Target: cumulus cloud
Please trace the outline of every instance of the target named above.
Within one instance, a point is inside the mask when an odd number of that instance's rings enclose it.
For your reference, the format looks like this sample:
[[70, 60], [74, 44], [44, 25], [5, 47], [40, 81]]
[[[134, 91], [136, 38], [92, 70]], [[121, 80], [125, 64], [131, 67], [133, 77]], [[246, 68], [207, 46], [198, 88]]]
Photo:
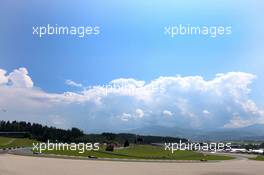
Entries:
[[0, 70], [0, 86], [2, 84], [6, 84], [8, 81], [8, 77], [6, 75], [6, 71], [1, 69]]
[[26, 88], [30, 88], [33, 87], [33, 81], [32, 81], [30, 76], [28, 76], [28, 72], [26, 68], [18, 68], [20, 69], [15, 69], [14, 71], [7, 75], [6, 76], [6, 71], [2, 69], [0, 69], [0, 85], [6, 85], [8, 84], [14, 87]]
[[[222, 74], [217, 74], [212, 80], [206, 80], [200, 76], [190, 76], [184, 77], [180, 76], [160, 77], [149, 82], [139, 80], [122, 78], [111, 81], [105, 86], [98, 85], [88, 89], [84, 89], [80, 92], [50, 93], [44, 91], [39, 87], [34, 87], [34, 84], [30, 77], [26, 68], [19, 68], [8, 74], [5, 70], [0, 69], [0, 107], [5, 109], [9, 112], [0, 113], [0, 119], [21, 120], [26, 120], [42, 122], [51, 119], [46, 116], [63, 116], [63, 122], [78, 126], [88, 130], [104, 130], [123, 129], [141, 127], [153, 125], [165, 125], [198, 128], [235, 128], [264, 123], [264, 110], [260, 107], [250, 97], [250, 86], [256, 77], [255, 75], [243, 72], [230, 72]], [[82, 85], [69, 80], [66, 84], [80, 87]], [[60, 124], [61, 118], [57, 117], [53, 121], [54, 124]], [[174, 116], [165, 118], [164, 116]]]
[[28, 72], [26, 68], [18, 68], [20, 69], [16, 69], [8, 75], [8, 78], [10, 82], [12, 85], [12, 86], [24, 88], [29, 88], [33, 87], [33, 81], [32, 81], [30, 76], [28, 76]]

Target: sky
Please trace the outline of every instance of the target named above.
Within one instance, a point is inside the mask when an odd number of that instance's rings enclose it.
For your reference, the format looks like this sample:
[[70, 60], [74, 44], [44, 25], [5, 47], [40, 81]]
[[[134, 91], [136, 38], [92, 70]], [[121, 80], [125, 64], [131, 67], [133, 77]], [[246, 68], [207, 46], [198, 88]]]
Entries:
[[[235, 1], [185, 1], [181, 0], [175, 1], [163, 0], [145, 1], [136, 0], [120, 1], [116, 0], [104, 1], [80, 1], [68, 2], [57, 0], [51, 2], [27, 0], [23, 1], [16, 0], [10, 1], [5, 0], [0, 2], [0, 110], [0, 120], [21, 120], [32, 121], [65, 128], [77, 126], [87, 131], [118, 130], [131, 129], [154, 125], [171, 126], [183, 126], [197, 128], [222, 128], [242, 127], [264, 123], [264, 68], [264, 61], [263, 56], [264, 48], [264, 31], [263, 13], [264, 3], [256, 0]], [[40, 38], [32, 34], [32, 26], [46, 26], [47, 24], [73, 26], [100, 26], [100, 34], [81, 38], [74, 36], [47, 36]], [[232, 34], [213, 38], [206, 36], [179, 36], [172, 38], [164, 34], [164, 26], [175, 26], [179, 24], [197, 26], [232, 26]], [[116, 83], [126, 89], [105, 88]]]

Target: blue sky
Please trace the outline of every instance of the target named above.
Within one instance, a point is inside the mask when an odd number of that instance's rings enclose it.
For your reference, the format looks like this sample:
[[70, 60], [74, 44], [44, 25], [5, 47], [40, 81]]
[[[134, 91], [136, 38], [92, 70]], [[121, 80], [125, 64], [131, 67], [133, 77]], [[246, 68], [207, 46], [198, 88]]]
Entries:
[[[244, 72], [256, 75], [257, 79], [250, 84], [251, 93], [250, 97], [260, 107], [264, 106], [263, 100], [264, 94], [262, 90], [264, 86], [264, 62], [263, 55], [264, 40], [263, 3], [258, 1], [205, 1], [148, 1], [133, 0], [125, 1], [82, 1], [66, 2], [57, 0], [52, 2], [40, 1], [0, 1], [0, 17], [1, 21], [0, 36], [0, 68], [9, 73], [16, 69], [23, 67], [27, 69], [29, 75], [34, 83], [34, 87], [41, 89], [47, 93], [62, 93], [67, 91], [78, 92], [82, 89], [66, 85], [64, 81], [69, 80], [80, 83], [84, 86], [108, 84], [112, 80], [122, 78], [130, 78], [148, 83], [161, 76], [201, 76], [206, 80], [214, 79], [215, 75], [219, 73], [238, 72]], [[47, 24], [70, 25], [95, 25], [100, 26], [100, 35], [83, 38], [55, 36], [40, 38], [32, 35], [32, 26], [47, 25]], [[164, 26], [183, 24], [213, 26], [232, 26], [232, 35], [216, 38], [211, 38], [202, 36], [184, 36], [172, 39], [164, 35]]]

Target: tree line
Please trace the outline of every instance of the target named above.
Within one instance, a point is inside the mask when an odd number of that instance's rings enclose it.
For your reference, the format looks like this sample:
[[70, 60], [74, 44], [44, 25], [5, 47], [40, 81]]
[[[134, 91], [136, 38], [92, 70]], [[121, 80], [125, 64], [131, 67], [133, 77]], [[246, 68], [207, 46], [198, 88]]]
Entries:
[[[44, 126], [40, 124], [36, 123], [31, 124], [33, 123], [23, 121], [17, 122], [19, 121], [11, 121], [13, 122], [7, 121], [0, 121], [0, 132], [2, 132], [1, 136], [2, 135], [5, 135], [11, 137], [26, 137], [40, 141], [45, 141], [49, 140], [53, 141], [70, 142], [75, 142], [81, 137], [84, 135], [83, 131], [77, 128], [73, 128], [65, 130], [66, 129], [60, 129], [53, 127]], [[11, 133], [14, 132], [15, 134]]]
[[135, 134], [125, 133], [118, 133], [120, 134], [112, 133], [90, 134], [86, 134], [79, 129], [74, 127], [70, 129], [62, 129], [54, 127], [44, 126], [40, 124], [36, 123], [32, 123], [23, 121], [0, 121], [0, 135], [3, 135], [11, 137], [25, 137], [38, 140], [44, 142], [48, 140], [53, 141], [69, 143], [72, 142], [91, 142], [122, 144], [134, 143], [135, 144], [148, 144], [155, 143], [174, 142], [178, 142], [181, 140], [185, 143], [187, 140], [183, 138], [172, 137], [152, 136], [144, 136]]

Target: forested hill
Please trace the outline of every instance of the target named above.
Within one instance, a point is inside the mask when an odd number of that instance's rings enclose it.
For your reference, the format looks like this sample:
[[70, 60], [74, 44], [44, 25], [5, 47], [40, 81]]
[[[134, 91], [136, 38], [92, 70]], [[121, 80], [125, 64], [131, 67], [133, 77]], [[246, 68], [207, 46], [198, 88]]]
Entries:
[[44, 141], [51, 140], [49, 141], [68, 142], [96, 142], [105, 143], [103, 142], [110, 143], [118, 143], [122, 144], [126, 141], [129, 141], [131, 143], [148, 144], [153, 143], [176, 142], [180, 140], [187, 141], [186, 139], [173, 137], [151, 136], [145, 136], [126, 133], [115, 134], [115, 133], [90, 134], [86, 134], [78, 128], [73, 128], [65, 130], [66, 129], [61, 129], [53, 127], [46, 126], [36, 123], [32, 123], [21, 121], [20, 122], [16, 121], [0, 121], [0, 135], [15, 137], [25, 137], [35, 139], [40, 141]]
[[[0, 121], [0, 132], [8, 132], [7, 135], [12, 137], [27, 137], [41, 141], [53, 140], [53, 141], [57, 140], [58, 141], [69, 142], [74, 141], [79, 138], [83, 136], [84, 136], [84, 134], [80, 129], [76, 128], [68, 129], [69, 130], [60, 129], [53, 127], [44, 126], [40, 124], [21, 121], [20, 122], [16, 121], [11, 121], [13, 122], [7, 121]], [[14, 134], [10, 132], [15, 132], [15, 134]], [[21, 132], [22, 133], [17, 133], [17, 132]], [[0, 134], [3, 135], [4, 133]]]

